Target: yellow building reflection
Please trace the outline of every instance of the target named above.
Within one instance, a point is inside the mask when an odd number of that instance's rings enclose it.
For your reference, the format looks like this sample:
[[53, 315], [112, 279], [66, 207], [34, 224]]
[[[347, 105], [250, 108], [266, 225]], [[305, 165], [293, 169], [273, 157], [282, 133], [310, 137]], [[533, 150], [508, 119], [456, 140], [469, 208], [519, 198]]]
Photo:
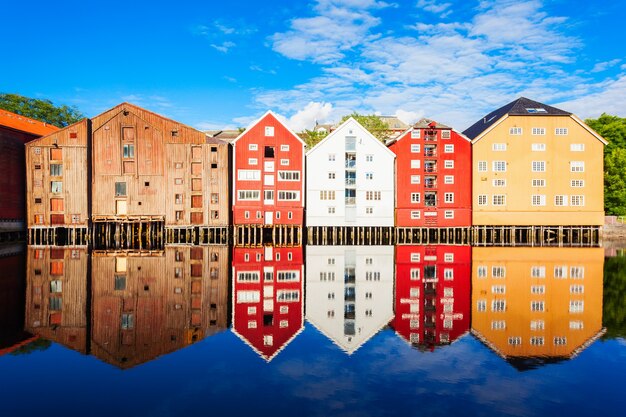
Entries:
[[602, 321], [602, 296], [604, 252], [602, 248], [492, 248], [474, 248], [472, 254], [472, 333], [498, 354], [518, 367], [525, 368], [543, 362], [572, 358], [603, 334]]

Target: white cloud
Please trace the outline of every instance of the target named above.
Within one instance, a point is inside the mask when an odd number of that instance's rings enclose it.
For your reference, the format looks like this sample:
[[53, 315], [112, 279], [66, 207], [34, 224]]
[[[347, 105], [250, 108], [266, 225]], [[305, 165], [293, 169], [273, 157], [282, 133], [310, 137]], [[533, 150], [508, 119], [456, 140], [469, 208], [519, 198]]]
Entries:
[[613, 67], [621, 62], [621, 59], [613, 59], [613, 60], [596, 63], [594, 67], [592, 68], [591, 72], [601, 72]]
[[441, 18], [446, 17], [452, 12], [449, 8], [453, 5], [450, 3], [442, 3], [435, 0], [418, 0], [417, 7], [431, 13], [440, 15]]
[[406, 124], [411, 125], [418, 121], [420, 118], [424, 117], [423, 111], [409, 111], [402, 109], [397, 109], [394, 114], [396, 117]]
[[565, 109], [574, 113], [583, 119], [599, 117], [602, 113], [606, 113], [622, 117], [626, 117], [626, 75], [622, 75], [616, 79], [603, 83], [596, 86], [595, 91], [573, 99], [556, 104], [557, 107]]
[[316, 122], [323, 123], [327, 121], [333, 112], [333, 107], [331, 103], [317, 102], [309, 102], [304, 108], [298, 111], [287, 119], [287, 124], [293, 131], [298, 132], [302, 131], [305, 129], [310, 129], [315, 126]]
[[230, 48], [231, 48], [237, 45], [233, 42], [229, 41], [225, 41], [220, 44], [211, 44], [210, 46], [215, 49], [223, 53], [227, 53], [228, 52]]

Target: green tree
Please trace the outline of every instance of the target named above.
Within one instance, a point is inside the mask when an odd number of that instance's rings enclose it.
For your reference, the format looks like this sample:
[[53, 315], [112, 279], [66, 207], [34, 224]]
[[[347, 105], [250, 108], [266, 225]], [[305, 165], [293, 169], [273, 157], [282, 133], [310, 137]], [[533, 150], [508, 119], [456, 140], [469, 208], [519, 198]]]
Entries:
[[621, 118], [617, 116], [614, 116], [604, 113], [597, 119], [588, 119], [584, 122], [593, 129], [610, 143], [605, 148], [605, 154], [609, 153], [616, 148], [626, 148], [626, 118]]
[[52, 343], [48, 340], [39, 338], [32, 342], [19, 348], [12, 352], [12, 355], [16, 356], [23, 355], [27, 355], [38, 351], [42, 351], [46, 350], [50, 347]]
[[76, 122], [84, 118], [83, 114], [75, 107], [71, 107], [66, 105], [54, 105], [51, 100], [30, 98], [15, 94], [0, 93], [0, 108], [27, 117], [54, 125], [58, 127], [64, 127]]
[[626, 215], [626, 149], [622, 148], [615, 148], [609, 153], [605, 155], [604, 162], [604, 202], [605, 210], [607, 215], [613, 215], [622, 216]]
[[605, 258], [603, 292], [603, 326], [607, 328], [607, 332], [604, 337], [610, 339], [619, 337], [624, 338], [626, 335], [626, 257], [617, 257]]
[[390, 136], [391, 132], [388, 124], [379, 117], [375, 115], [362, 115], [358, 113], [354, 112], [352, 114], [345, 116], [341, 119], [341, 123], [352, 117], [357, 121], [364, 127], [374, 136], [382, 142]]
[[329, 134], [325, 131], [318, 131], [305, 129], [304, 131], [299, 134], [300, 138], [306, 143], [308, 149], [311, 149], [313, 147]]

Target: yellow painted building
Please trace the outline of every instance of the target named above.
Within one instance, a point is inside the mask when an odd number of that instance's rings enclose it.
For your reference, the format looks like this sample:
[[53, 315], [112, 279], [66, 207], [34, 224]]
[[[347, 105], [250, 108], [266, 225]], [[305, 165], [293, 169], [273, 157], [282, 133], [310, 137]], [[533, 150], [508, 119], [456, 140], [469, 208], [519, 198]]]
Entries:
[[607, 142], [573, 114], [522, 97], [487, 115], [463, 132], [472, 139], [473, 179], [473, 225], [534, 226], [600, 226], [604, 224], [603, 148]]
[[574, 356], [603, 334], [602, 313], [604, 248], [491, 248], [475, 247], [472, 253], [472, 333], [502, 357], [511, 361], [522, 358], [566, 359]]

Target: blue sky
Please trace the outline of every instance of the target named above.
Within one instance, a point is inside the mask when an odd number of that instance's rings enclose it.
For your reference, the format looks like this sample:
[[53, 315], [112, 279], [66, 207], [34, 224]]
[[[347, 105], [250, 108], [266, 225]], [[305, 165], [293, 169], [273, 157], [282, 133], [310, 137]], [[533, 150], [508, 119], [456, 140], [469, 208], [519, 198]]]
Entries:
[[374, 0], [248, 1], [111, 1], [104, 3], [83, 1], [8, 2], [2, 4], [3, 23], [1, 27], [3, 58], [0, 67], [0, 91], [39, 97], [76, 106], [90, 117], [126, 100], [201, 129], [244, 126], [270, 108], [285, 118], [293, 129], [311, 128], [315, 121], [335, 121], [350, 111], [397, 115], [408, 123], [427, 116], [462, 130], [484, 114], [521, 95], [574, 112], [583, 118], [596, 117], [604, 112], [626, 116], [626, 2], [622, 0], [571, 1], [555, 0], [378, 1]]

